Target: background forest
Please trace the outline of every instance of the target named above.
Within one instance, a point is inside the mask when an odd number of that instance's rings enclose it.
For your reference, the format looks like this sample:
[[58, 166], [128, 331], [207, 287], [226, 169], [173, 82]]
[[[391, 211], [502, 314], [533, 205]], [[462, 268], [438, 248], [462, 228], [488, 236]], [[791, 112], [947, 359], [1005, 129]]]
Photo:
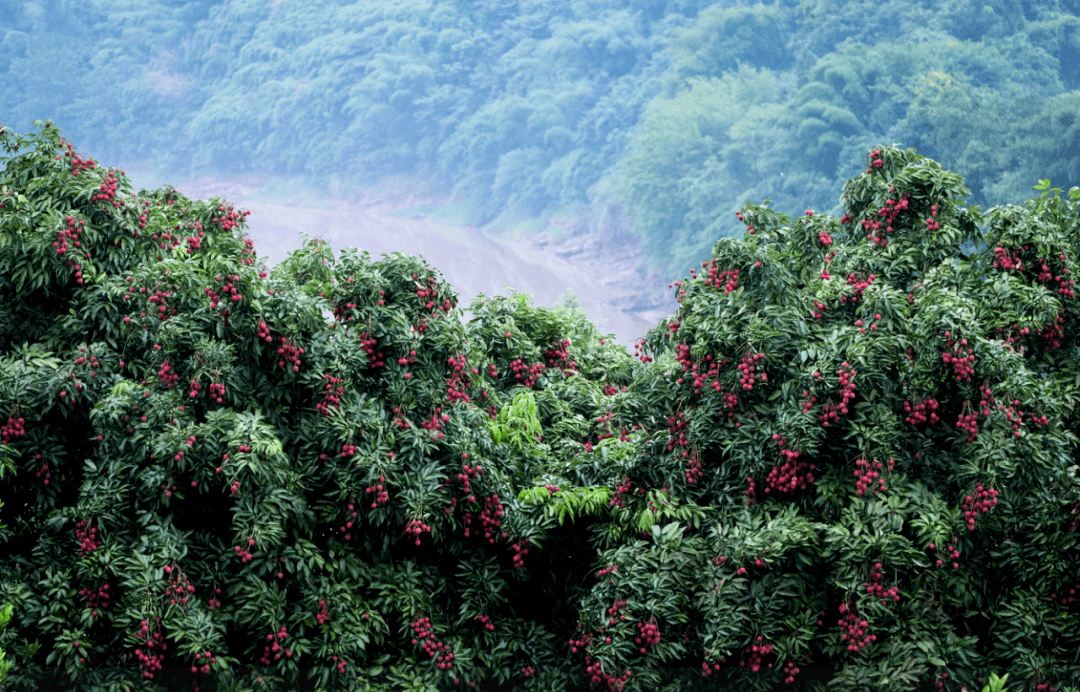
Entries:
[[745, 201], [773, 200], [773, 208], [792, 215], [808, 208], [840, 216], [836, 191], [859, 170], [866, 149], [882, 140], [913, 148], [966, 178], [974, 203], [984, 207], [1026, 200], [1041, 177], [1065, 189], [1080, 182], [1080, 0], [777, 0], [768, 4], [674, 0], [237, 0], [220, 3], [168, 0], [36, 0], [0, 6], [0, 121], [17, 131], [30, 131], [33, 119], [51, 118], [71, 139], [109, 165], [149, 160], [158, 171], [285, 175], [344, 190], [401, 174], [457, 195], [471, 224], [494, 227], [502, 220], [541, 217], [577, 205], [623, 203], [641, 240], [642, 262], [650, 269], [677, 273], [706, 256], [717, 238], [743, 233], [734, 211]]

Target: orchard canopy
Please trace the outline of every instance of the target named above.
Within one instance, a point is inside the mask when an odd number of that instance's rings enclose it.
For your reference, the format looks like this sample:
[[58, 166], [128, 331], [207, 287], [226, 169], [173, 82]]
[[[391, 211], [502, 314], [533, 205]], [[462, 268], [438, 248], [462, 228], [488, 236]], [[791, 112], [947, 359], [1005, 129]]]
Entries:
[[12, 664], [7, 689], [152, 690], [825, 690], [977, 690], [991, 672], [1007, 672], [1012, 689], [1065, 692], [1080, 685], [1080, 482], [1077, 471], [1080, 316], [1073, 277], [1080, 262], [1080, 190], [1047, 190], [1020, 206], [966, 207], [964, 179], [909, 149], [879, 145], [867, 153], [867, 171], [843, 185], [840, 220], [808, 211], [794, 220], [763, 205], [742, 205], [743, 237], [722, 239], [675, 287], [680, 307], [628, 353], [576, 312], [534, 307], [526, 295], [475, 299], [466, 325], [453, 290], [421, 257], [334, 250], [314, 238], [268, 272], [245, 231], [247, 213], [220, 199], [193, 201], [171, 188], [133, 192], [124, 171], [99, 167], [45, 120], [36, 134], [0, 133], [6, 156], [0, 176], [0, 603], [14, 607], [0, 644]]

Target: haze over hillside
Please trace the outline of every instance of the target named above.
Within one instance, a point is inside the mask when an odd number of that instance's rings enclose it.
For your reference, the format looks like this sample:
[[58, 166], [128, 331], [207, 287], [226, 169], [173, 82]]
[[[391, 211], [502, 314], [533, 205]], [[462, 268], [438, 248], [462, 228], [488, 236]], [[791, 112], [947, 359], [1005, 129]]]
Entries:
[[[27, 0], [0, 8], [0, 123], [22, 133], [37, 119], [51, 118], [83, 152], [159, 179], [277, 180], [276, 196], [309, 187], [314, 198], [395, 211], [397, 232], [443, 237], [447, 276], [479, 273], [475, 287], [504, 282], [534, 295], [538, 305], [572, 285], [602, 330], [638, 336], [641, 325], [603, 327], [605, 310], [624, 309], [626, 318], [666, 314], [672, 296], [665, 286], [701, 262], [718, 239], [745, 231], [733, 213], [744, 203], [772, 199], [772, 207], [793, 217], [807, 209], [840, 217], [840, 192], [846, 180], [866, 168], [865, 153], [879, 143], [913, 148], [965, 176], [972, 204], [1020, 203], [1040, 178], [1065, 189], [1080, 182], [1080, 0]], [[518, 277], [509, 255], [482, 261], [449, 243], [462, 227], [517, 247], [563, 280]], [[300, 239], [273, 239], [303, 227], [319, 233], [307, 212], [271, 212], [281, 220], [274, 232], [254, 214], [256, 233], [284, 249]], [[356, 232], [373, 246], [394, 233], [368, 220]], [[325, 220], [348, 243], [346, 225]]]
[[336, 252], [351, 246], [367, 251], [375, 260], [384, 253], [403, 252], [422, 256], [455, 287], [466, 322], [471, 316], [467, 306], [476, 295], [509, 295], [511, 290], [532, 295], [535, 306], [578, 305], [603, 334], [613, 334], [618, 342], [629, 348], [662, 318], [673, 313], [677, 305], [672, 294], [657, 302], [643, 290], [636, 266], [638, 240], [609, 225], [593, 236], [585, 225], [552, 241], [546, 234], [529, 238], [491, 237], [478, 228], [451, 224], [417, 211], [432, 193], [398, 184], [399, 195], [342, 196], [304, 188], [294, 181], [256, 177], [159, 179], [152, 173], [125, 169], [138, 189], [170, 184], [191, 199], [222, 198], [253, 213], [246, 219], [255, 249], [271, 268], [302, 244], [301, 233], [325, 239]]

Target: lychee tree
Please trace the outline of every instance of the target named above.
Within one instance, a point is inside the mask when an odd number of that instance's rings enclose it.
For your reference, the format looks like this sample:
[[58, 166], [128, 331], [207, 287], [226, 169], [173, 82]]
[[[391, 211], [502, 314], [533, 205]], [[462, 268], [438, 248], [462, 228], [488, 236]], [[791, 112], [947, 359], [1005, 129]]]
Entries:
[[36, 135], [0, 134], [7, 156], [0, 178], [0, 461], [15, 468], [0, 480], [4, 494], [0, 602], [13, 604], [12, 624], [0, 639], [12, 658], [10, 689], [349, 689], [822, 689], [975, 690], [996, 670], [1030, 690], [1076, 690], [1080, 668], [1077, 436], [1077, 310], [1070, 276], [1080, 255], [1076, 189], [987, 212], [962, 206], [963, 180], [910, 150], [879, 146], [869, 153], [867, 171], [844, 186], [845, 216], [788, 218], [762, 205], [744, 205], [745, 236], [717, 241], [709, 258], [678, 283], [679, 309], [628, 353], [569, 312], [533, 307], [526, 295], [477, 297], [463, 325], [453, 289], [419, 257], [334, 250], [315, 238], [268, 272], [244, 233], [246, 213], [221, 200], [193, 201], [170, 188], [133, 193], [123, 171], [101, 169], [45, 121]]

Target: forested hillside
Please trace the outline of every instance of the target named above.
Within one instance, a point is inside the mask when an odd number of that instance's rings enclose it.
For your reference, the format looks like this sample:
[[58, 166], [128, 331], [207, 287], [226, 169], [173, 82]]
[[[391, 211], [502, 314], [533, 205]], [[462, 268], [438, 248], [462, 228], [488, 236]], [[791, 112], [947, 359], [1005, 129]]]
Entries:
[[716, 238], [742, 232], [734, 212], [745, 202], [772, 199], [774, 208], [792, 214], [809, 208], [840, 215], [836, 194], [867, 147], [882, 140], [912, 148], [965, 176], [975, 205], [1021, 202], [1042, 177], [1066, 188], [1080, 181], [1080, 0], [916, 0], [882, 3], [865, 0], [780, 0], [767, 4], [681, 0], [308, 0], [157, 1], [38, 0], [8, 5], [0, 20], [0, 121], [18, 131], [45, 117], [108, 162], [150, 160], [159, 170], [290, 175], [347, 186], [402, 172], [467, 197], [471, 223], [486, 224], [509, 215], [538, 216], [603, 196], [628, 207], [648, 265], [678, 272], [706, 256]]

